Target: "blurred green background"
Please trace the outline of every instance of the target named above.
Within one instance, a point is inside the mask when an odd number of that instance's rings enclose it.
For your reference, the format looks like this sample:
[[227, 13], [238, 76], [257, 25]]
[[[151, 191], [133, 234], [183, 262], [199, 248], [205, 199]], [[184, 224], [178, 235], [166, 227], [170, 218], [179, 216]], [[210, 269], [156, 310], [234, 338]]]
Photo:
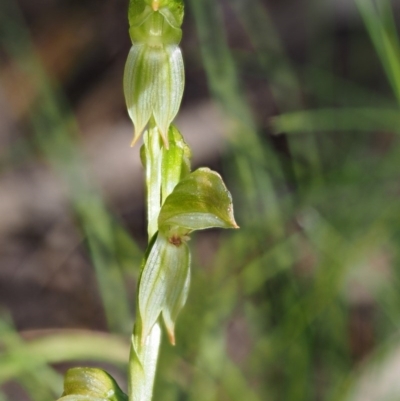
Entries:
[[[191, 240], [193, 280], [188, 302], [178, 321], [176, 348], [163, 341], [154, 399], [166, 401], [341, 401], [394, 401], [400, 399], [400, 145], [400, 49], [398, 33], [400, 2], [385, 0], [187, 0], [182, 46], [186, 69], [186, 90], [177, 124], [193, 149], [195, 166], [208, 165], [221, 173], [231, 190], [240, 231], [199, 233]], [[137, 148], [129, 149], [132, 131], [123, 100], [122, 77], [129, 44], [126, 0], [0, 0], [0, 400], [54, 401], [62, 392], [62, 374], [71, 366], [99, 366], [109, 370], [125, 387], [130, 333], [134, 318], [135, 289], [146, 241], [143, 178]]]

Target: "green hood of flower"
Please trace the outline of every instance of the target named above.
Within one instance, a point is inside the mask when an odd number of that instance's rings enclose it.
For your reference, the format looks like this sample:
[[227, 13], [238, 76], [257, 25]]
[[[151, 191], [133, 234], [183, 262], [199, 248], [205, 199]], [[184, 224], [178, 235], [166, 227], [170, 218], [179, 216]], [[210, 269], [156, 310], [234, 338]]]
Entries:
[[151, 117], [153, 117], [161, 135], [165, 146], [168, 148], [168, 128], [178, 111], [183, 94], [184, 82], [184, 67], [181, 52], [178, 46], [182, 35], [180, 27], [183, 19], [183, 3], [179, 0], [131, 0], [129, 12], [130, 36], [133, 44], [129, 54], [124, 73], [124, 92], [129, 115], [134, 125], [134, 137], [132, 145], [136, 142], [145, 128]]
[[151, 117], [153, 117], [161, 135], [165, 146], [168, 148], [168, 128], [179, 110], [184, 88], [184, 69], [181, 51], [178, 46], [174, 45], [155, 47], [144, 44], [136, 44], [131, 48], [125, 68], [124, 79], [124, 92], [129, 115], [134, 125], [134, 137], [132, 145], [136, 142], [145, 128]]

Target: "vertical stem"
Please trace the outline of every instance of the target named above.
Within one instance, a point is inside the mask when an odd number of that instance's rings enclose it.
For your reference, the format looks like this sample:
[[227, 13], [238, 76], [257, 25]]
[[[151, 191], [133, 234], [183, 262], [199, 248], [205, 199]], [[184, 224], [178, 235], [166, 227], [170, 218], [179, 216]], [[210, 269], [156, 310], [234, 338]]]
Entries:
[[131, 342], [131, 347], [129, 361], [128, 384], [128, 391], [129, 401], [150, 401], [152, 397], [153, 387], [159, 350], [161, 339], [161, 329], [158, 322], [154, 325], [150, 333], [147, 337], [144, 344], [142, 345], [140, 316], [137, 313], [137, 320], [135, 324]]
[[[161, 330], [158, 321], [153, 327], [149, 335], [144, 340], [142, 337], [142, 325], [138, 302], [137, 300], [136, 309], [136, 320], [133, 331], [130, 351], [128, 381], [129, 386], [128, 393], [130, 401], [150, 401], [152, 397], [154, 381], [159, 350], [161, 339]], [[154, 235], [158, 230], [158, 218], [161, 206], [161, 192], [162, 176], [161, 172], [162, 152], [160, 136], [157, 127], [153, 118], [151, 118], [148, 131], [144, 134], [145, 169], [147, 192], [147, 205], [148, 231], [149, 243]], [[140, 280], [139, 279], [137, 293], [139, 293]]]
[[158, 224], [157, 222], [161, 206], [161, 177], [162, 179], [161, 168], [162, 156], [161, 141], [158, 129], [153, 118], [151, 118], [148, 131], [144, 135], [145, 156], [146, 162], [145, 161], [147, 196], [147, 206], [148, 228], [148, 232], [149, 242], [158, 229]]

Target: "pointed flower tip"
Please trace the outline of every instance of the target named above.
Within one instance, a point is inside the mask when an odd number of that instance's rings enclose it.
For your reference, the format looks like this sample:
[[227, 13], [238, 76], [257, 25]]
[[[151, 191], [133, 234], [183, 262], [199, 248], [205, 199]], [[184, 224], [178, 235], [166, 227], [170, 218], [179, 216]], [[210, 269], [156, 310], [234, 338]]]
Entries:
[[232, 204], [231, 203], [227, 209], [228, 214], [229, 212], [229, 228], [235, 229], [239, 229], [240, 228], [238, 224], [236, 222], [234, 217], [233, 208]]
[[227, 226], [225, 228], [235, 229], [239, 229], [240, 228], [235, 219], [233, 215], [233, 211], [230, 210], [232, 210], [230, 206], [228, 209], [230, 211], [230, 215], [228, 219], [226, 220]]
[[163, 142], [164, 146], [168, 151], [169, 149], [168, 132], [168, 128], [166, 132], [165, 132], [159, 128], [159, 132]]
[[168, 334], [168, 338], [171, 345], [174, 346], [176, 345], [176, 342], [174, 330], [173, 328], [168, 328], [170, 329], [167, 329]]
[[135, 130], [134, 132], [134, 136], [131, 142], [130, 147], [134, 147], [137, 142], [139, 139], [141, 135], [141, 131]]
[[[175, 325], [176, 315], [174, 320], [171, 319], [171, 316], [169, 308], [167, 308], [163, 310], [163, 318], [166, 330], [168, 337], [168, 339], [171, 345], [174, 346], [176, 345], [175, 330]], [[183, 304], [178, 308], [181, 309], [183, 305]]]

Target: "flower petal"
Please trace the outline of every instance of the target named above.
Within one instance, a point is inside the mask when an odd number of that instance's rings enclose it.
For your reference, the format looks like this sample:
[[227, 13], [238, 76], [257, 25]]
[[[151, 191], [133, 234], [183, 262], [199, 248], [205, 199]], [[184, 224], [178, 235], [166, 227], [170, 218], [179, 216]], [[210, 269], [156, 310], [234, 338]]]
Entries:
[[159, 230], [168, 236], [170, 232], [186, 233], [190, 231], [204, 229], [213, 227], [228, 228], [238, 228], [233, 215], [232, 198], [223, 181], [219, 174], [207, 168], [200, 168], [190, 174], [179, 182], [165, 201], [161, 209], [158, 220], [158, 224]]
[[151, 116], [154, 100], [154, 91], [153, 82], [154, 76], [158, 74], [159, 67], [159, 53], [154, 54], [150, 47], [142, 44], [134, 44], [129, 53], [124, 72], [124, 90], [125, 98], [129, 115], [134, 125], [134, 137], [132, 143], [132, 147], [140, 136]]
[[189, 148], [178, 129], [174, 125], [170, 125], [168, 133], [169, 149], [163, 148], [162, 167], [161, 169], [162, 173], [162, 204], [173, 190], [180, 180], [190, 173], [190, 163], [191, 153]]
[[174, 334], [175, 323], [179, 314], [186, 302], [188, 296], [190, 284], [190, 252], [189, 252], [186, 264], [182, 264], [182, 268], [176, 270], [174, 281], [174, 285], [168, 286], [166, 296], [166, 302], [163, 308], [162, 313], [163, 318], [168, 334], [171, 345], [175, 345], [175, 332]]
[[184, 12], [184, 5], [182, 0], [163, 0], [159, 3], [161, 3], [160, 12], [165, 18], [172, 27], [178, 28], [182, 25]]
[[183, 305], [186, 296], [182, 297], [181, 293], [187, 294], [186, 286], [188, 278], [188, 272], [190, 261], [190, 255], [188, 246], [184, 241], [174, 244], [166, 237], [159, 233], [150, 251], [144, 267], [140, 281], [139, 294], [139, 309], [142, 321], [142, 339], [144, 341], [164, 308], [168, 308], [167, 315], [168, 322], [177, 315], [177, 305]]
[[180, 48], [175, 45], [169, 45], [164, 47], [164, 55], [162, 64], [159, 65], [158, 75], [155, 79], [155, 92], [153, 114], [161, 135], [166, 146], [168, 149], [168, 130], [169, 126], [175, 117], [179, 109], [182, 98], [184, 86], [184, 68], [182, 56]]

